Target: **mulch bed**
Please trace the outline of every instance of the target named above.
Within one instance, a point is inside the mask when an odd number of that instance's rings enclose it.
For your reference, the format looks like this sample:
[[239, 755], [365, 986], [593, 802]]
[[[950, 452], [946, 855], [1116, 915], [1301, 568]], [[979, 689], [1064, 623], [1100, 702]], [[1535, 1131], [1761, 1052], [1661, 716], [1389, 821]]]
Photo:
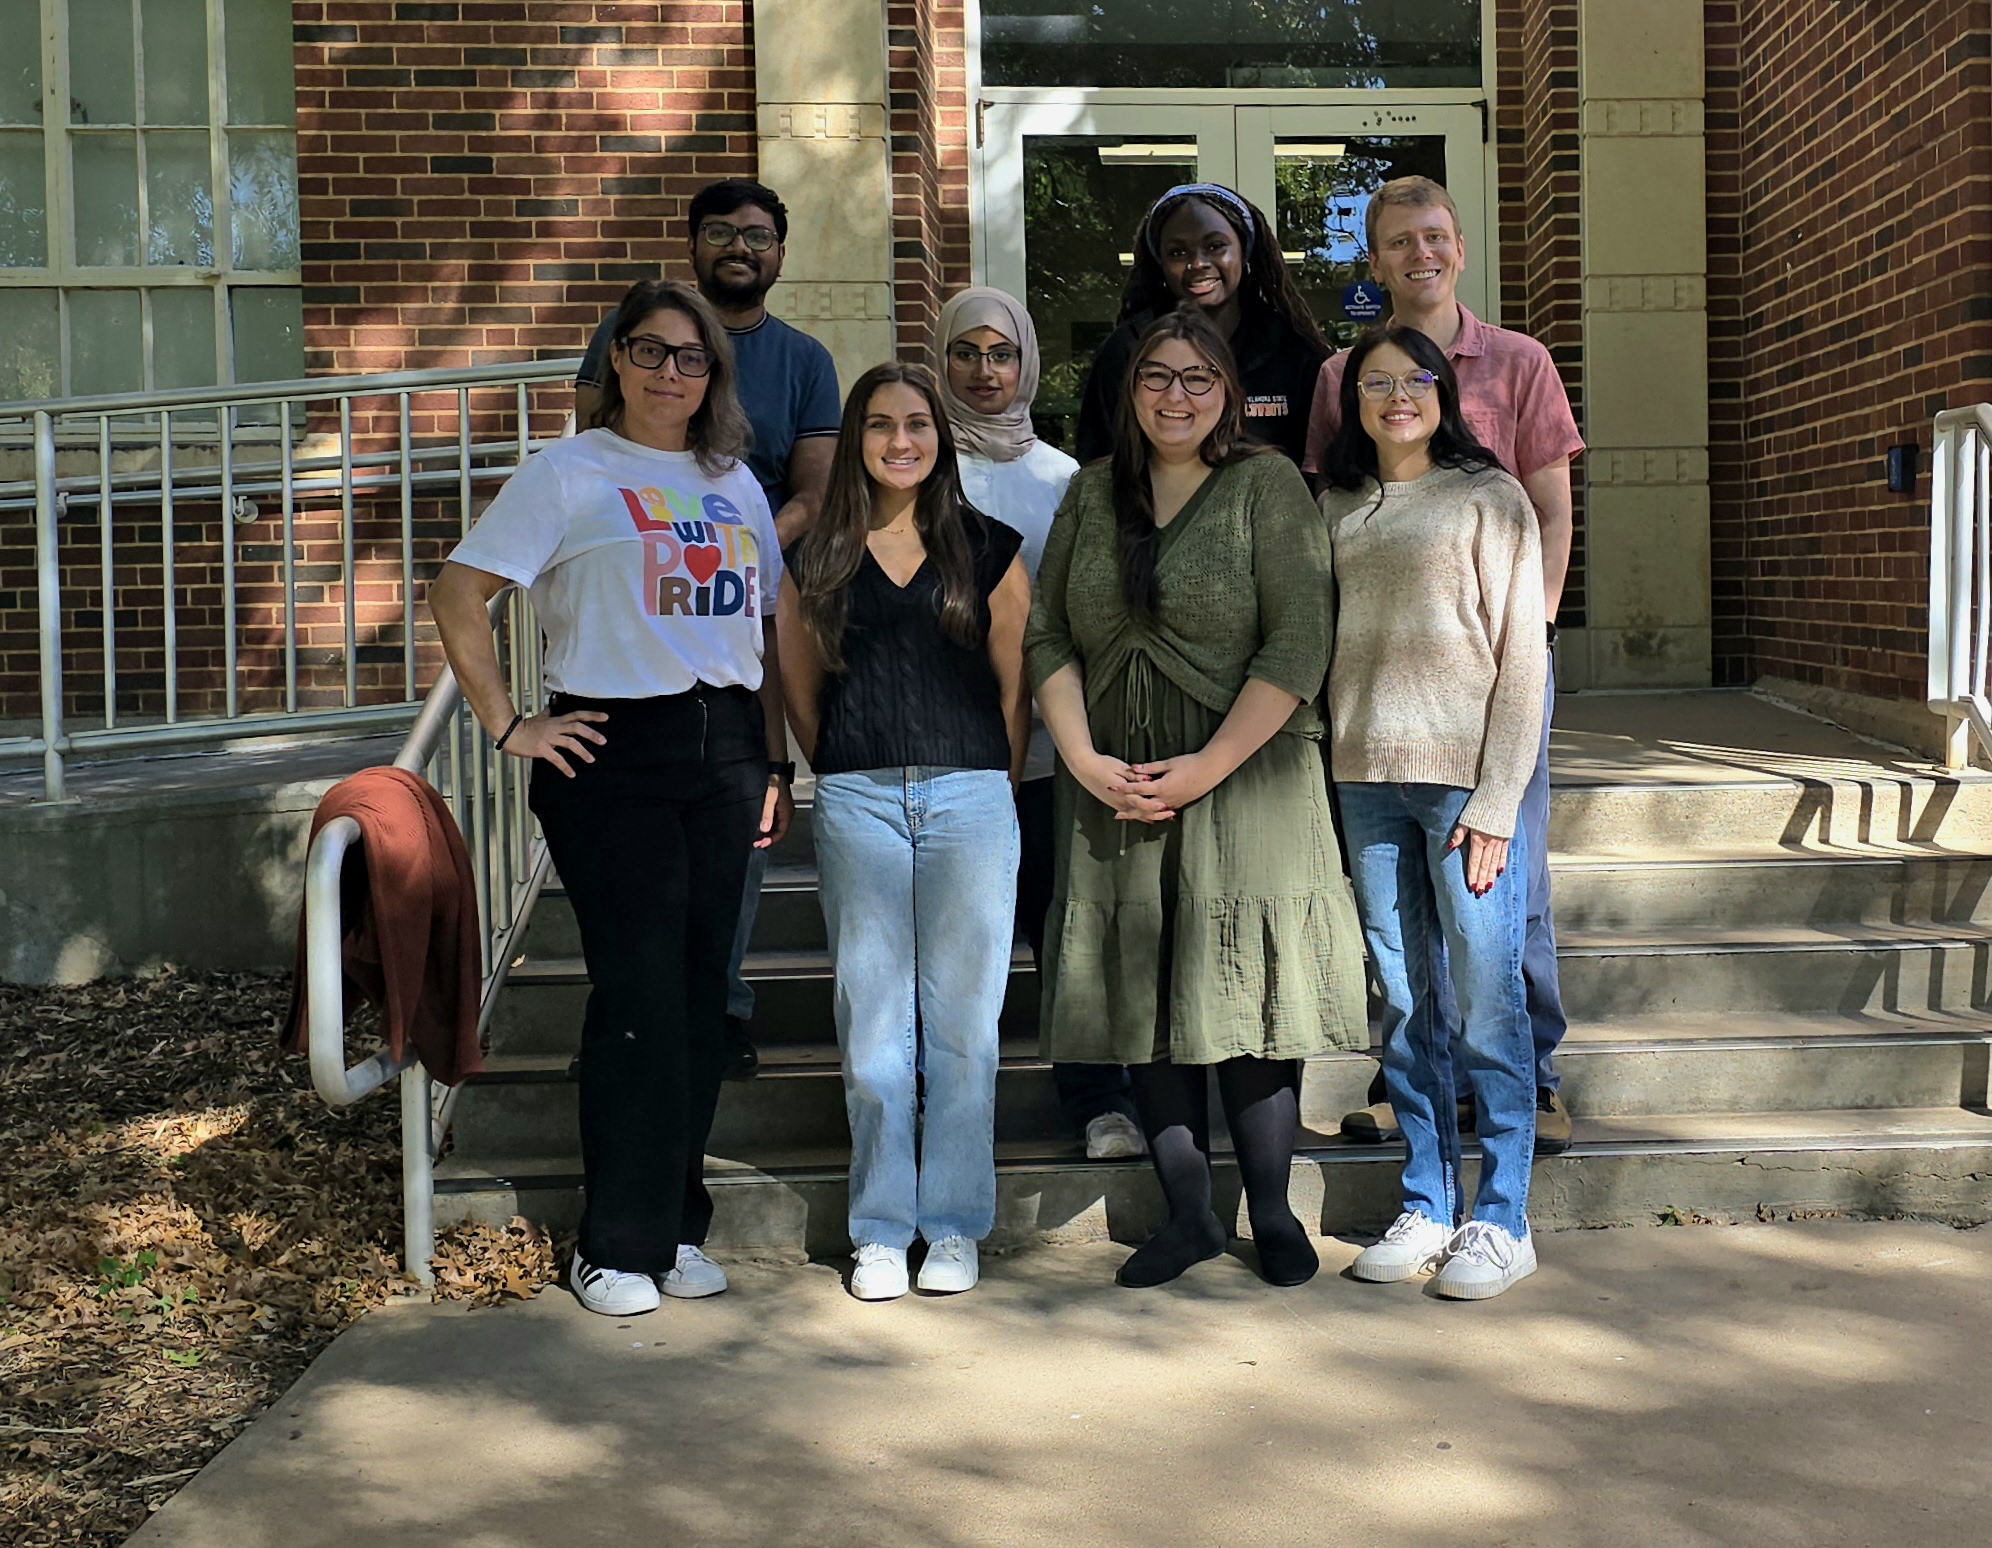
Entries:
[[[71, 989], [0, 988], [0, 1514], [10, 1545], [119, 1544], [258, 1413], [276, 1400], [335, 1335], [385, 1298], [417, 1291], [400, 1264], [398, 1105], [391, 1087], [342, 1112], [327, 1108], [312, 1090], [305, 1062], [278, 1054], [275, 1034], [289, 995], [284, 974], [169, 974]], [[507, 1229], [453, 1227], [439, 1241], [436, 1295], [485, 1303], [535, 1293], [556, 1274], [551, 1244], [520, 1222]]]

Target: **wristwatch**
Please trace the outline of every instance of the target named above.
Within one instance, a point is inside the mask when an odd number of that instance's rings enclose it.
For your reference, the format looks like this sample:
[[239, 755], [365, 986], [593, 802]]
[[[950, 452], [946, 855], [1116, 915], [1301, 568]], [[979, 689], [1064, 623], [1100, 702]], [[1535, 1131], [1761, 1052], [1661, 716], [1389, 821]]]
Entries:
[[768, 771], [771, 778], [778, 777], [786, 784], [792, 786], [796, 776], [796, 764], [792, 761], [783, 761], [769, 760]]
[[1554, 621], [1546, 621], [1547, 644], [1551, 647], [1555, 646], [1558, 636], [1558, 627]]

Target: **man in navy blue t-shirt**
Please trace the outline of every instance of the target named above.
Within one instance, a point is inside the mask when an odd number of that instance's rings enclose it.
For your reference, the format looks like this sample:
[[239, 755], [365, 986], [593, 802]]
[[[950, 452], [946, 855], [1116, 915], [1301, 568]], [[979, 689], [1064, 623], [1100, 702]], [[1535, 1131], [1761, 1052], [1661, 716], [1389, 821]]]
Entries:
[[[765, 297], [780, 276], [788, 224], [786, 208], [771, 189], [750, 180], [730, 179], [708, 185], [693, 198], [689, 211], [690, 254], [698, 290], [718, 311], [736, 351], [738, 393], [754, 435], [747, 463], [766, 493], [784, 550], [812, 526], [821, 505], [835, 449], [842, 406], [834, 366], [825, 346], [766, 312]], [[758, 908], [769, 852], [758, 848], [751, 855], [729, 972], [727, 1023], [732, 1055], [728, 1072], [735, 1079], [753, 1074], [759, 1062], [748, 1028], [756, 998], [740, 972]], [[612, 310], [596, 330], [575, 382], [577, 423], [588, 426], [597, 404], [611, 346]]]
[[[731, 179], [708, 185], [695, 196], [689, 209], [690, 254], [699, 291], [719, 311], [736, 351], [739, 396], [754, 433], [748, 462], [767, 494], [785, 550], [812, 525], [828, 479], [840, 417], [840, 394], [830, 353], [820, 342], [768, 313], [764, 299], [780, 276], [788, 224], [786, 208], [773, 191], [754, 181]], [[585, 427], [596, 403], [611, 344], [612, 311], [597, 328], [575, 382], [577, 421]]]

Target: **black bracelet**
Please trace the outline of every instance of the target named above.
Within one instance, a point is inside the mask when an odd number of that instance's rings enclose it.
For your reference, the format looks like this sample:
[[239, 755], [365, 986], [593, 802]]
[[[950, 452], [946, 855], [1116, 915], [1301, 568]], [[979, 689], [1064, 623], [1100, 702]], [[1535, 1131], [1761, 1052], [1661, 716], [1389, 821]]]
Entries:
[[502, 750], [509, 738], [526, 717], [522, 711], [515, 715], [503, 734], [496, 739], [494, 745], [494, 750]]

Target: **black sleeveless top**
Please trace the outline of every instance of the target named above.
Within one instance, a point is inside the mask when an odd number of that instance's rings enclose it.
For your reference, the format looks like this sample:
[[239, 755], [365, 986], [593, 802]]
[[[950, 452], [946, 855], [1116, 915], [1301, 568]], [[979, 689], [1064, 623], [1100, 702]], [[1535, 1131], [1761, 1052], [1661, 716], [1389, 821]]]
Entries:
[[965, 516], [980, 623], [978, 642], [968, 648], [955, 643], [940, 628], [941, 586], [932, 562], [924, 562], [904, 588], [895, 586], [868, 550], [850, 586], [847, 621], [842, 642], [846, 671], [826, 676], [819, 703], [820, 721], [813, 770], [819, 775], [914, 766], [1008, 770], [1012, 758], [998, 681], [988, 655], [989, 599], [1019, 551], [1023, 539], [1014, 529], [971, 513]]

